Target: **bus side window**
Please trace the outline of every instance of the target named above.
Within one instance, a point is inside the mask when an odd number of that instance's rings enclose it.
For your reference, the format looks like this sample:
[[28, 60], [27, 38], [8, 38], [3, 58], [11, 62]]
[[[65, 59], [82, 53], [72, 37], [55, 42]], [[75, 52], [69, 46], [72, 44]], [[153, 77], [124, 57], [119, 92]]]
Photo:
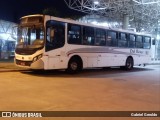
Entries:
[[86, 45], [94, 45], [94, 28], [83, 26], [83, 44]]
[[136, 36], [136, 48], [143, 48], [143, 41], [142, 36], [138, 36], [140, 35]]
[[150, 49], [151, 45], [151, 38], [149, 37], [144, 37], [144, 41], [143, 46], [144, 49]]
[[152, 41], [152, 45], [155, 45], [156, 44], [156, 40], [154, 38]]
[[68, 24], [68, 43], [71, 44], [79, 44], [79, 46], [82, 42], [81, 41], [81, 26], [72, 24]]
[[136, 39], [135, 35], [131, 34], [129, 36], [129, 47], [131, 48], [135, 48], [135, 37]]
[[118, 44], [119, 47], [128, 47], [128, 45], [127, 42], [128, 44], [127, 38], [127, 34], [125, 33], [119, 33], [119, 37]]
[[107, 46], [111, 46], [111, 36], [108, 35], [108, 30], [106, 33], [106, 44]]
[[[116, 47], [117, 45], [117, 40], [118, 36], [117, 32], [113, 31], [108, 31], [108, 33], [107, 42], [110, 38], [111, 42], [111, 46]], [[108, 40], [108, 38], [109, 38], [109, 39]]]
[[105, 33], [106, 35], [105, 30], [101, 29], [96, 29], [96, 41], [95, 45], [104, 46], [106, 45], [105, 35]]

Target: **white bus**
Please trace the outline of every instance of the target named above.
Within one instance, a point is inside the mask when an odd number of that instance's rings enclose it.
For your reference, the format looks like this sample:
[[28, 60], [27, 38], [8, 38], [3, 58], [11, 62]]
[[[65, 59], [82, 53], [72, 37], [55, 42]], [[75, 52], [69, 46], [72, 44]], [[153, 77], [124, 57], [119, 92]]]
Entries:
[[151, 54], [150, 50], [151, 46], [151, 37], [148, 35], [122, 30], [107, 28], [105, 27], [95, 26], [91, 24], [86, 24], [71, 20], [54, 17], [46, 15], [31, 15], [20, 18], [22, 19], [18, 28], [18, 36], [17, 45], [15, 51], [15, 64], [20, 67], [23, 67], [33, 69], [41, 69], [45, 70], [58, 69], [64, 69], [71, 73], [75, 73], [83, 69], [83, 68], [104, 67], [120, 66], [128, 70], [132, 69], [136, 65], [142, 65], [150, 62], [151, 58]]

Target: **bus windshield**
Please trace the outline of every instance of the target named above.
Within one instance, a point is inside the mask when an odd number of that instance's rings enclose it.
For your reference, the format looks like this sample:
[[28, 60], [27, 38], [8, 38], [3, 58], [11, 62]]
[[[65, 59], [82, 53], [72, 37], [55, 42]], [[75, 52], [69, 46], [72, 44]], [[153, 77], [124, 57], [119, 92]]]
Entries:
[[18, 29], [18, 35], [17, 48], [39, 48], [44, 46], [44, 29], [42, 25], [26, 25], [24, 26], [19, 26]]

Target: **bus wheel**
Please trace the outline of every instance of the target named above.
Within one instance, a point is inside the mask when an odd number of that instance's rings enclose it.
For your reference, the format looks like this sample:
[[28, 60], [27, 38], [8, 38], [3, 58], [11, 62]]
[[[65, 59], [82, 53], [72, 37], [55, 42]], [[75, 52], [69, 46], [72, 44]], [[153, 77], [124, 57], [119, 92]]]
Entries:
[[82, 64], [80, 60], [76, 58], [71, 58], [71, 59], [68, 64], [67, 72], [70, 73], [75, 73], [79, 72], [82, 68]]
[[125, 69], [127, 70], [131, 70], [133, 67], [134, 62], [133, 61], [132, 57], [128, 57], [126, 61]]

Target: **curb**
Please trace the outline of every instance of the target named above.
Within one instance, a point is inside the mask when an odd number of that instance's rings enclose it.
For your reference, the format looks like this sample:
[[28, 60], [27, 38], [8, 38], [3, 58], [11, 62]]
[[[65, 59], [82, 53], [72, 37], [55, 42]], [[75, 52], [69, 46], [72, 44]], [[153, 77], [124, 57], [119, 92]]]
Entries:
[[18, 72], [29, 71], [27, 70], [21, 70], [9, 69], [0, 69], [0, 73], [5, 72]]

